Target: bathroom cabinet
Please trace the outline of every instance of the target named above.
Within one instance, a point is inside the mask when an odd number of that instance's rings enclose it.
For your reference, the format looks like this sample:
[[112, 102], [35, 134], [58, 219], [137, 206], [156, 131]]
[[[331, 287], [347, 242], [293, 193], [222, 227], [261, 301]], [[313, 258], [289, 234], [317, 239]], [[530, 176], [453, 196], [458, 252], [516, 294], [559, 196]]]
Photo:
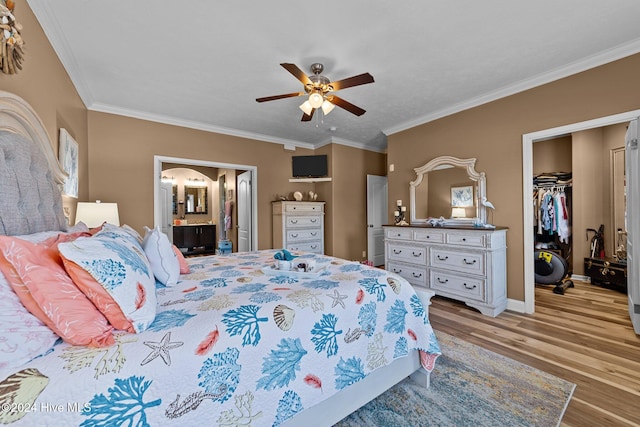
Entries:
[[215, 253], [216, 241], [216, 225], [210, 224], [196, 224], [192, 225], [173, 226], [173, 242], [185, 255], [200, 254], [211, 254]]

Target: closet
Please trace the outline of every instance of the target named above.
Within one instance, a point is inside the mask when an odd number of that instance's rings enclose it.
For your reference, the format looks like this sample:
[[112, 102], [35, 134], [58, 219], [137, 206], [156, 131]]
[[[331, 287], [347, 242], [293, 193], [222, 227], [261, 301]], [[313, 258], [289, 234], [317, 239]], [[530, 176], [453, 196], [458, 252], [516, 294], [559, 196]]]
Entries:
[[554, 252], [567, 261], [569, 266], [568, 275], [572, 273], [572, 262], [571, 258], [572, 246], [572, 181], [572, 172], [559, 172], [543, 173], [533, 177], [534, 231], [535, 249], [542, 249]]
[[[580, 131], [550, 139], [537, 141], [533, 145], [533, 173], [534, 193], [531, 198], [534, 205], [534, 241], [537, 248], [542, 250], [546, 247], [566, 259], [570, 273], [575, 279], [588, 280], [590, 272], [586, 271], [586, 261], [591, 255], [591, 240], [594, 233], [586, 230], [599, 230], [602, 224], [604, 232], [604, 256], [613, 259], [618, 238], [616, 230], [620, 223], [620, 212], [624, 215], [624, 203], [618, 202], [620, 191], [615, 180], [615, 153], [624, 148], [627, 122], [614, 125]], [[552, 215], [562, 215], [568, 222], [555, 225], [557, 229], [548, 229]], [[561, 205], [558, 210], [556, 196], [564, 199], [566, 206], [566, 213]], [[545, 207], [549, 208], [552, 201], [555, 209], [544, 211]]]

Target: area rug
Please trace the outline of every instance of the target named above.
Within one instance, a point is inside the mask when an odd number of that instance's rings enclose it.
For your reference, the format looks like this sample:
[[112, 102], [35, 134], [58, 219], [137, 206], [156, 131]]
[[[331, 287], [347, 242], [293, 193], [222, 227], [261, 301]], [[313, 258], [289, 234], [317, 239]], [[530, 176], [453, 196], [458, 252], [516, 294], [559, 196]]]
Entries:
[[338, 423], [335, 427], [386, 426], [401, 427], [440, 426], [558, 426], [575, 388], [574, 384], [483, 348], [441, 332], [436, 332], [443, 355], [438, 359], [431, 377], [431, 387], [426, 389], [406, 379]]

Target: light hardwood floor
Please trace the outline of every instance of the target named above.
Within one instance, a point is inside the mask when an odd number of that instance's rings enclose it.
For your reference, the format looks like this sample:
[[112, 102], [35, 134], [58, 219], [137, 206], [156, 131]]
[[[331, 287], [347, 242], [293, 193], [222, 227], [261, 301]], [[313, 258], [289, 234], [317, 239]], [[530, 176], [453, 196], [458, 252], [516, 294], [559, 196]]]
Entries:
[[562, 421], [562, 426], [640, 426], [640, 336], [635, 335], [629, 319], [626, 294], [581, 282], [575, 282], [575, 288], [568, 289], [564, 295], [553, 294], [552, 287], [536, 287], [536, 308], [533, 316], [506, 311], [495, 318], [485, 316], [461, 303], [439, 297], [433, 297], [430, 309], [430, 319], [434, 329], [450, 334], [564, 379], [577, 385]]

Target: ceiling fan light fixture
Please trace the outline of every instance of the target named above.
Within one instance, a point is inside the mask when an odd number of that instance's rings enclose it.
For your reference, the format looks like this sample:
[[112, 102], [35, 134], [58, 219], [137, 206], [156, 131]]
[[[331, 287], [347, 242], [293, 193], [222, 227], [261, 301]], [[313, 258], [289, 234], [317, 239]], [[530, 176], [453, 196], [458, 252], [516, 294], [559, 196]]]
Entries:
[[305, 114], [310, 115], [312, 114], [313, 108], [310, 103], [307, 99], [304, 103], [299, 106], [299, 107]]
[[321, 94], [317, 92], [314, 92], [310, 94], [308, 102], [312, 108], [318, 108], [322, 106], [324, 99], [324, 98]]
[[335, 107], [336, 106], [327, 100], [324, 100], [324, 101], [321, 106], [322, 110], [325, 115], [328, 115]]

